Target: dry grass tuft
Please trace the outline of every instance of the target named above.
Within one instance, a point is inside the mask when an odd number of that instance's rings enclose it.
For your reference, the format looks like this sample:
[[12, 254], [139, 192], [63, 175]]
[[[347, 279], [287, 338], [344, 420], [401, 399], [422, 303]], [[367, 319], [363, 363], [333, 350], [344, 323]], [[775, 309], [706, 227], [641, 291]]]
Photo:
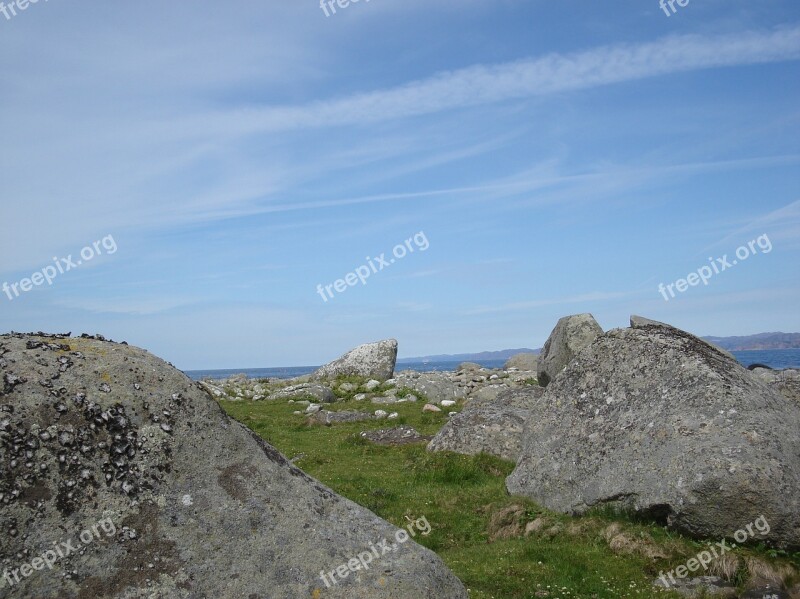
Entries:
[[498, 540], [509, 539], [522, 536], [524, 530], [525, 508], [518, 504], [513, 504], [498, 511], [491, 516], [488, 528], [489, 542], [493, 542]]

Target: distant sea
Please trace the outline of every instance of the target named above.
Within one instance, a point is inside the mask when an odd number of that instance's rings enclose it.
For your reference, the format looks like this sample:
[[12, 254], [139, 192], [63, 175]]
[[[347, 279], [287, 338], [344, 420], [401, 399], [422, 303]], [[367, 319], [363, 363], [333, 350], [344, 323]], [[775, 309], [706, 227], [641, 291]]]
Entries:
[[[199, 380], [207, 378], [218, 379], [223, 379], [233, 375], [243, 373], [249, 378], [286, 379], [313, 373], [319, 366], [299, 366], [297, 367], [263, 368], [185, 371], [188, 376], [194, 380]], [[775, 369], [792, 368], [800, 368], [800, 349], [782, 349], [778, 350], [763, 350], [735, 351], [731, 352], [745, 368], [754, 363], [764, 364]], [[396, 371], [411, 370], [422, 372], [437, 371], [454, 371], [461, 361], [432, 361], [430, 362], [401, 362], [397, 364]], [[507, 360], [475, 360], [479, 364], [487, 368], [501, 368]]]

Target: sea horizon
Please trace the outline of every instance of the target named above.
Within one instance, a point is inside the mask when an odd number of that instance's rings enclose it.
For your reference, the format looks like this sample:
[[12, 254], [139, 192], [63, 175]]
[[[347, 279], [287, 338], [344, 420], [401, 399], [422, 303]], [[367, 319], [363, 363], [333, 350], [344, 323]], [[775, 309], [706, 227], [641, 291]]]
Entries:
[[[308, 366], [226, 369], [186, 370], [182, 371], [193, 380], [214, 379], [223, 379], [238, 374], [245, 374], [249, 379], [263, 378], [286, 379], [305, 375], [313, 372], [322, 365]], [[800, 348], [792, 349], [744, 350], [731, 352], [744, 367], [754, 364], [763, 364], [773, 369], [800, 368]], [[426, 361], [398, 362], [395, 369], [397, 373], [403, 370], [411, 370], [419, 372], [454, 371], [464, 360]], [[495, 369], [503, 367], [507, 359], [478, 360], [473, 361], [483, 367]]]

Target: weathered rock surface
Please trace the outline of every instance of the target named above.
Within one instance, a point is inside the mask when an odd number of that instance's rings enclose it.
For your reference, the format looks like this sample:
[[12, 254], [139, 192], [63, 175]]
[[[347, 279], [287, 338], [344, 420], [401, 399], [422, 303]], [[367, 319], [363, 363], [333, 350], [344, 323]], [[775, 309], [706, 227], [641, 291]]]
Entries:
[[420, 373], [412, 371], [402, 371], [395, 378], [398, 388], [408, 388], [424, 396], [432, 403], [437, 403], [448, 399], [455, 400], [466, 397], [466, 389], [455, 381], [451, 373], [436, 372], [428, 373]]
[[524, 371], [537, 371], [538, 367], [538, 361], [539, 357], [537, 354], [529, 353], [519, 353], [508, 359], [504, 366], [505, 369], [515, 368]]
[[767, 386], [733, 360], [696, 337], [668, 326], [648, 326], [641, 328], [613, 330], [601, 336], [579, 354], [547, 389], [535, 417], [528, 420], [522, 453], [514, 472], [507, 479], [507, 488], [560, 512], [581, 513], [593, 506], [608, 504], [638, 510], [689, 534], [705, 538], [726, 538], [763, 514], [771, 526], [770, 534], [755, 538], [777, 547], [799, 547], [800, 539], [800, 407]]
[[581, 350], [587, 346], [597, 337], [603, 333], [602, 329], [590, 313], [561, 317], [544, 345], [538, 360], [537, 380], [541, 386], [546, 387], [567, 365]]
[[[669, 324], [649, 319], [641, 316], [631, 315], [630, 318], [630, 324], [631, 328], [645, 328], [651, 326], [664, 326], [672, 328], [676, 328]], [[704, 339], [698, 338], [701, 341], [732, 359], [736, 361], [736, 359], [731, 353], [716, 345], [710, 343]]]
[[751, 370], [752, 375], [757, 377], [785, 397], [800, 404], [800, 370], [796, 369], [775, 370], [767, 368], [758, 367]]
[[361, 345], [351, 350], [339, 358], [323, 366], [312, 375], [312, 379], [318, 380], [335, 378], [339, 376], [358, 376], [372, 378], [382, 382], [393, 377], [397, 356], [397, 341], [392, 339]]
[[543, 393], [540, 387], [527, 387], [518, 390], [506, 391], [493, 400], [472, 401], [459, 413], [453, 416], [440, 430], [426, 448], [430, 451], [451, 451], [468, 455], [474, 455], [483, 452], [516, 462], [520, 454], [525, 423], [533, 411], [534, 404]]
[[[312, 597], [367, 598], [467, 598], [466, 590], [434, 554], [411, 541], [327, 589], [318, 574], [332, 570], [383, 538], [390, 539], [398, 529], [361, 507], [342, 498], [292, 465], [277, 451], [240, 424], [229, 419], [208, 395], [179, 371], [141, 349], [90, 339], [0, 335], [0, 562], [0, 570], [17, 570], [58, 543], [71, 542], [81, 548], [56, 561], [53, 570], [32, 571], [11, 589], [0, 578], [0, 597], [34, 597], [42, 599], [245, 597], [251, 599]], [[114, 524], [112, 534], [100, 534], [82, 548], [78, 537], [104, 518]]]
[[282, 400], [311, 398], [323, 403], [334, 403], [338, 399], [331, 389], [323, 385], [311, 383], [303, 383], [296, 385], [291, 385], [269, 396], [270, 400]]
[[492, 384], [479, 388], [472, 394], [468, 400], [468, 404], [479, 403], [490, 403], [494, 401], [504, 392], [508, 391], [509, 387], [503, 384]]
[[544, 396], [546, 390], [538, 386], [526, 385], [521, 387], [517, 387], [503, 391], [495, 397], [476, 395], [466, 403], [466, 408], [489, 407], [506, 407], [533, 410], [537, 405], [536, 400]]

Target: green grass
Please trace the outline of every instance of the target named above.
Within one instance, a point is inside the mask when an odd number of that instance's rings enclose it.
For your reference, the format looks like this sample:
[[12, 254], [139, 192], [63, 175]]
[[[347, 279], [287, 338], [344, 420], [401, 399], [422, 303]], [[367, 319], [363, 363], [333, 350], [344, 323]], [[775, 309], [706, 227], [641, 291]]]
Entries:
[[[669, 570], [696, 553], [695, 544], [658, 526], [602, 511], [579, 519], [552, 513], [529, 501], [507, 495], [503, 481], [513, 469], [513, 463], [485, 455], [471, 457], [448, 453], [427, 453], [424, 443], [397, 447], [374, 446], [359, 436], [360, 431], [408, 424], [424, 435], [434, 435], [448, 419], [447, 412], [422, 414], [420, 402], [378, 407], [367, 400], [342, 402], [324, 407], [331, 410], [361, 410], [390, 409], [401, 414], [397, 420], [323, 426], [307, 426], [304, 417], [292, 413], [298, 406], [284, 402], [219, 402], [230, 415], [255, 431], [289, 458], [304, 454], [295, 464], [339, 493], [401, 528], [408, 520], [425, 516], [433, 527], [430, 535], [415, 539], [438, 554], [477, 599], [567, 598], [610, 599], [630, 597], [681, 597], [673, 593], [657, 593], [650, 584], [660, 570]], [[523, 505], [526, 522], [541, 515], [562, 532], [554, 535], [534, 535], [489, 542], [490, 516], [512, 504]], [[670, 547], [670, 558], [656, 561], [640, 555], [616, 555], [601, 534], [603, 527], [618, 521], [627, 533]], [[753, 549], [764, 560], [776, 559], [765, 550]]]

